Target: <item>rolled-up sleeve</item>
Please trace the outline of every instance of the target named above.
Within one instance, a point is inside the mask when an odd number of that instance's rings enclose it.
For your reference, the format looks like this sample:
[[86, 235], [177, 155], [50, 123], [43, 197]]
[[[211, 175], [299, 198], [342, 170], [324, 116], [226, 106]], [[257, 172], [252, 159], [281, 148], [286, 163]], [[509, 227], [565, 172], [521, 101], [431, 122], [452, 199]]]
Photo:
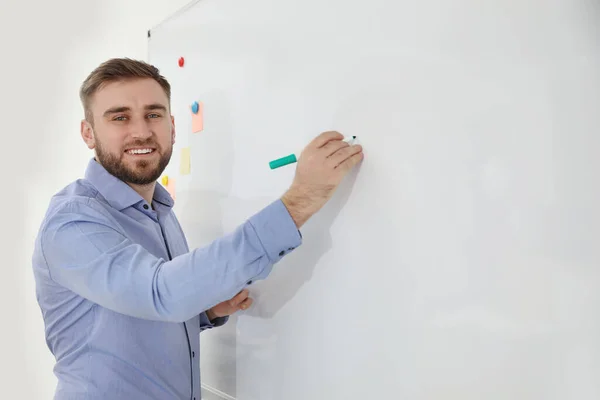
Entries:
[[287, 210], [280, 200], [275, 201], [251, 217], [232, 232], [215, 240], [206, 246], [192, 250], [169, 261], [155, 256], [139, 244], [132, 241], [123, 233], [105, 209], [93, 199], [68, 201], [46, 220], [39, 240], [50, 275], [54, 281], [85, 298], [111, 310], [135, 317], [162, 321], [183, 322], [221, 302], [230, 299], [252, 281], [266, 278], [275, 264], [291, 251], [301, 245], [302, 238]]

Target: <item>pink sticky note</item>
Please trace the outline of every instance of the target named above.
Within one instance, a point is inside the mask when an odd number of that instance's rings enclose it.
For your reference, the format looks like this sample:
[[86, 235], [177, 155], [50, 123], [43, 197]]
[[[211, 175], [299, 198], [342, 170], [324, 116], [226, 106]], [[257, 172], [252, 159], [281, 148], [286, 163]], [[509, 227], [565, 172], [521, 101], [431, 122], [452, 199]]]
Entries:
[[175, 179], [169, 176], [166, 188], [169, 193], [173, 199], [174, 201], [176, 197], [175, 184]]
[[203, 104], [202, 102], [198, 102], [198, 111], [195, 115], [190, 106], [190, 111], [192, 118], [192, 133], [196, 133], [202, 131], [203, 129]]

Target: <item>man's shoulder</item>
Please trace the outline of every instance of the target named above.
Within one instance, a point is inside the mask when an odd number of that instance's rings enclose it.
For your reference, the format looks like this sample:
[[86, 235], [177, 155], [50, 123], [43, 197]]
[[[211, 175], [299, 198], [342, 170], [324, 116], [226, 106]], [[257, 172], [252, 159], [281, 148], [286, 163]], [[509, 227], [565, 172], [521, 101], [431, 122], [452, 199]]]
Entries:
[[42, 225], [42, 229], [47, 225], [49, 221], [61, 214], [67, 213], [80, 214], [83, 216], [92, 214], [93, 215], [103, 214], [103, 209], [106, 205], [98, 191], [87, 179], [78, 179], [69, 184], [54, 194], [51, 198]]
[[[42, 263], [42, 243], [44, 242], [46, 246], [55, 242], [59, 236], [64, 240], [68, 239], [70, 230], [65, 228], [69, 227], [72, 222], [96, 222], [105, 223], [110, 220], [109, 214], [106, 210], [104, 202], [98, 191], [92, 186], [90, 182], [84, 179], [78, 179], [56, 192], [50, 199], [48, 207], [42, 220], [35, 240], [34, 259], [34, 263]], [[62, 231], [65, 235], [59, 235]]]

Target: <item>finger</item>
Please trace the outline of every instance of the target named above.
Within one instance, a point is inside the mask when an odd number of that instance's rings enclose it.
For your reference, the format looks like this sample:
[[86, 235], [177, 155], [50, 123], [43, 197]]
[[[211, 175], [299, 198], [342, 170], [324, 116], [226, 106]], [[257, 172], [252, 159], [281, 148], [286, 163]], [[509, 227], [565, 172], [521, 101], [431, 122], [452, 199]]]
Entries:
[[349, 144], [347, 142], [340, 140], [332, 140], [327, 143], [321, 148], [325, 155], [325, 157], [329, 157], [331, 156], [339, 150], [345, 147], [349, 147]]
[[342, 134], [336, 131], [326, 131], [328, 132], [324, 132], [319, 135], [311, 142], [309, 146], [316, 148], [320, 148], [332, 140], [341, 140], [345, 137]]
[[337, 170], [341, 170], [344, 174], [350, 171], [350, 170], [364, 159], [364, 154], [361, 150], [361, 152], [355, 154], [341, 163], [336, 167]]
[[240, 304], [246, 299], [247, 299], [249, 295], [249, 291], [246, 289], [244, 289], [241, 291], [229, 301], [229, 302], [232, 307], [236, 307]]
[[329, 158], [331, 161], [333, 168], [336, 168], [341, 164], [350, 158], [357, 154], [362, 152], [362, 146], [358, 145], [355, 145], [342, 148], [337, 151], [331, 156]]
[[247, 298], [240, 304], [239, 309], [244, 310], [248, 309], [253, 303], [253, 299], [251, 298]]

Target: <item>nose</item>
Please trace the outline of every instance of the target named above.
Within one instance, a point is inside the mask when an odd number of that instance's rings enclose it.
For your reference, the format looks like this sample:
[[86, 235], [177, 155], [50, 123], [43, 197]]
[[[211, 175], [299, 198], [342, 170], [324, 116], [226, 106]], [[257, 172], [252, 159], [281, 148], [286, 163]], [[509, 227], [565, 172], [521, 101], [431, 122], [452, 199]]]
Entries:
[[150, 126], [149, 122], [144, 118], [137, 118], [130, 124], [131, 132], [130, 130], [131, 138], [144, 140], [152, 136], [153, 133]]

